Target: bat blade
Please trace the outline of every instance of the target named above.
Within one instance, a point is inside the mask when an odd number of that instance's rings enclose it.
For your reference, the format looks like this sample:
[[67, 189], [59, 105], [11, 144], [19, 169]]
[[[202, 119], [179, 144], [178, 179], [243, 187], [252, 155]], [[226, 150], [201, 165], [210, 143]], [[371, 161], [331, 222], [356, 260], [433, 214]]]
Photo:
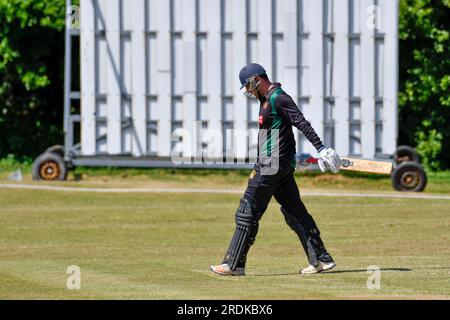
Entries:
[[352, 158], [345, 158], [341, 160], [341, 170], [357, 171], [362, 172], [382, 174], [390, 174], [392, 170], [392, 163], [390, 162], [384, 161], [368, 160]]

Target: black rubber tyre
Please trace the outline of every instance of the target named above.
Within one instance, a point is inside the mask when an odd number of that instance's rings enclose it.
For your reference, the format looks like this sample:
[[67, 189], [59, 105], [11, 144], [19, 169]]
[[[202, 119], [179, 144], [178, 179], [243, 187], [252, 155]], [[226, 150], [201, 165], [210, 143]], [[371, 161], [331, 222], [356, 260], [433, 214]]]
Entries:
[[422, 166], [415, 162], [403, 162], [392, 171], [391, 178], [392, 185], [395, 190], [401, 191], [405, 191], [422, 192], [425, 188], [427, 183], [427, 179], [426, 174]]
[[55, 153], [59, 155], [60, 155], [63, 159], [65, 155], [64, 146], [60, 145], [55, 145], [48, 148], [44, 151], [44, 155], [46, 153]]
[[420, 158], [415, 149], [409, 146], [405, 145], [400, 145], [402, 146], [398, 146], [395, 153], [394, 158], [395, 163], [398, 165], [404, 162], [413, 162], [420, 163]]
[[64, 161], [63, 157], [56, 153], [44, 153], [37, 158], [33, 163], [32, 168], [32, 174], [33, 180], [58, 181], [66, 180], [68, 171], [66, 164]]

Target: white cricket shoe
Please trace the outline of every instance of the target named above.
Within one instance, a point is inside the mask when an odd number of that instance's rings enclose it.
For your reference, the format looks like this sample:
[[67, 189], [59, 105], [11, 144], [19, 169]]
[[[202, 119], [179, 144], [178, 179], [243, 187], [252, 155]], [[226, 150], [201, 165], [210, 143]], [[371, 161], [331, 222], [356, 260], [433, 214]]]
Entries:
[[331, 270], [332, 269], [336, 266], [335, 262], [325, 262], [319, 261], [319, 265], [316, 267], [315, 267], [311, 265], [309, 267], [305, 268], [300, 271], [301, 274], [312, 274], [319, 273], [323, 271]]
[[236, 270], [232, 271], [229, 266], [227, 263], [215, 266], [210, 266], [209, 269], [210, 270], [215, 273], [220, 275], [227, 276], [245, 276], [245, 268], [236, 268]]

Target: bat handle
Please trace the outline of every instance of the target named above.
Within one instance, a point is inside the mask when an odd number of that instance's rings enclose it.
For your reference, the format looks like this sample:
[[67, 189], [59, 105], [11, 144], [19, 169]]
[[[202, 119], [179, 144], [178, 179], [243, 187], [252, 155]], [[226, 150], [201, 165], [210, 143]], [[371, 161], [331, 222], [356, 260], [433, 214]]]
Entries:
[[[317, 164], [319, 159], [311, 156], [311, 155], [306, 153], [302, 153], [302, 154], [296, 156], [299, 165], [302, 166], [307, 166], [311, 164]], [[341, 159], [341, 166], [345, 168], [351, 166], [351, 161], [347, 159]]]

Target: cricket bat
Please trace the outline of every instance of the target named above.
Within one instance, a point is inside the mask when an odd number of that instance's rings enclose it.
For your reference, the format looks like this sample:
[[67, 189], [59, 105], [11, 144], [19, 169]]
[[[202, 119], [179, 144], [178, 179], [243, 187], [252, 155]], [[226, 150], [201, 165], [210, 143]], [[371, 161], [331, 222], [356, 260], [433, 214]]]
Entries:
[[[391, 174], [392, 168], [392, 162], [386, 161], [371, 160], [367, 160], [355, 158], [346, 158], [341, 158], [341, 170], [356, 171], [361, 172], [383, 174]], [[317, 164], [319, 159], [313, 157], [308, 154], [302, 154], [296, 158], [298, 158], [298, 165], [303, 166], [307, 166], [310, 164]]]

